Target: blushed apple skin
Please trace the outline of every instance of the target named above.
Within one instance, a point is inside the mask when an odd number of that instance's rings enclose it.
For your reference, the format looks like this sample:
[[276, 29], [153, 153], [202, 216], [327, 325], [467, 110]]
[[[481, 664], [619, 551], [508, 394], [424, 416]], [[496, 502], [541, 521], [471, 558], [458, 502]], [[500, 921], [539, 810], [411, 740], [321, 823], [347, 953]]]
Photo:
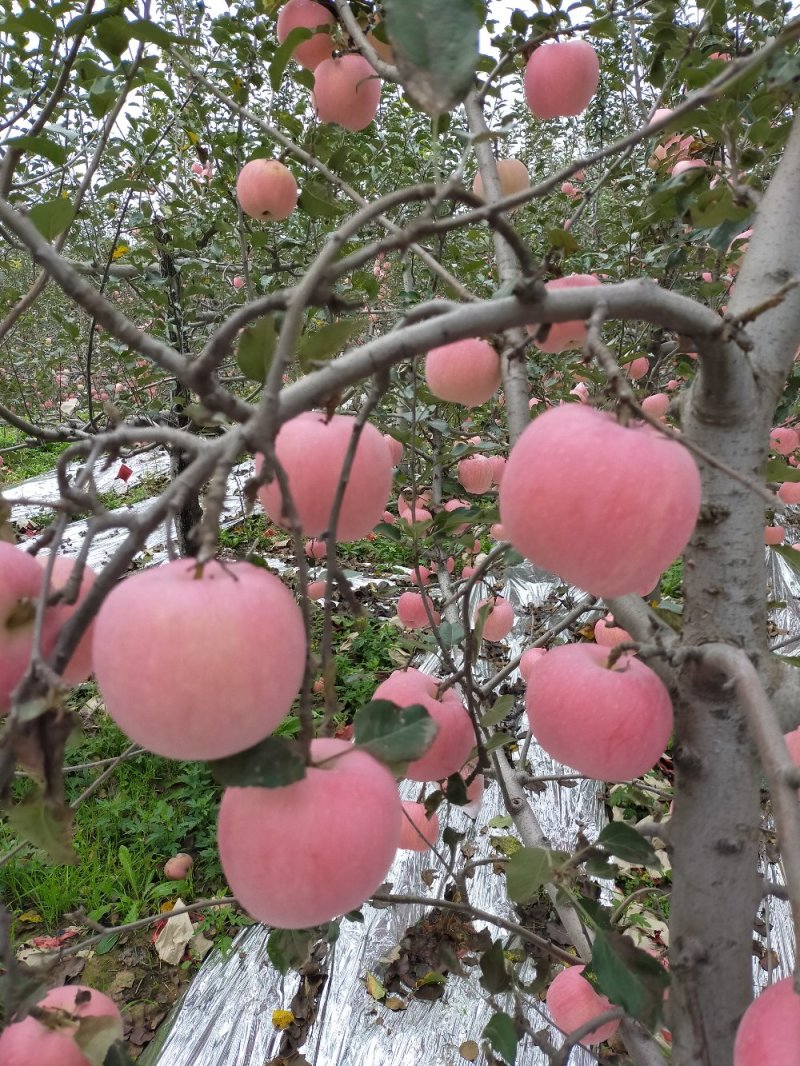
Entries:
[[436, 699], [437, 679], [414, 668], [405, 671], [395, 670], [376, 690], [372, 699], [391, 701], [402, 707], [420, 704], [426, 709], [438, 727], [438, 731], [432, 744], [420, 758], [409, 763], [404, 777], [414, 781], [438, 781], [460, 771], [475, 744], [475, 735], [471, 720], [454, 689], [447, 689], [440, 700]]
[[[51, 1029], [29, 1015], [21, 1021], [11, 1024], [0, 1035], [0, 1063], [4, 1066], [90, 1066], [89, 1060], [74, 1041], [71, 1028]], [[122, 1037], [122, 1024], [118, 1008], [108, 996], [82, 985], [66, 985], [52, 989], [36, 1006], [42, 1008], [52, 1008], [64, 1010], [80, 1018], [86, 1017], [105, 1016], [116, 1019], [118, 1028], [117, 1040]], [[84, 1003], [76, 1003], [77, 994], [89, 992], [92, 997]]]
[[374, 758], [343, 740], [320, 738], [311, 743], [311, 764], [330, 759], [322, 766], [310, 765], [303, 780], [281, 788], [227, 788], [222, 798], [218, 823], [218, 848], [228, 884], [246, 911], [255, 919], [278, 928], [304, 928], [321, 924], [360, 906], [385, 879], [400, 841], [402, 811], [396, 784], [390, 772]]
[[[544, 340], [534, 342], [541, 351], [553, 354], [582, 347], [587, 335], [587, 326], [583, 320], [570, 320], [565, 322], [551, 323], [547, 336]], [[546, 282], [545, 289], [556, 291], [563, 288], [586, 287], [601, 285], [600, 280], [593, 275], [583, 274], [572, 274]], [[535, 335], [541, 327], [537, 325], [528, 327], [529, 332]]]
[[430, 818], [427, 817], [424, 803], [418, 803], [402, 801], [403, 816], [402, 814], [399, 849], [423, 852], [430, 850], [436, 843], [439, 833], [439, 819], [435, 812]]
[[491, 611], [487, 614], [483, 627], [483, 638], [491, 642], [501, 641], [510, 633], [514, 625], [515, 617], [513, 606], [509, 601], [499, 595], [479, 602], [476, 607], [476, 616], [478, 610], [487, 604], [491, 605]]
[[499, 387], [501, 378], [500, 358], [494, 348], [487, 342], [480, 339], [466, 339], [432, 349], [428, 353], [425, 359], [425, 375], [428, 386], [433, 394], [440, 399], [461, 404], [467, 407], [477, 407], [489, 401]]
[[457, 477], [463, 488], [470, 494], [483, 494], [492, 486], [492, 465], [488, 457], [476, 453], [459, 461], [457, 468]]
[[[546, 996], [547, 1008], [555, 1025], [566, 1034], [573, 1032], [593, 1018], [611, 1009], [612, 1005], [608, 999], [597, 992], [583, 975], [584, 965], [568, 967], [557, 974], [549, 986]], [[584, 1046], [600, 1043], [610, 1038], [618, 1028], [621, 1021], [615, 1020], [598, 1027], [585, 1036], [579, 1043]]]
[[[497, 169], [503, 197], [507, 197], [530, 187], [530, 176], [527, 168], [521, 160], [514, 158], [503, 158], [497, 160]], [[483, 179], [480, 170], [475, 176], [472, 189], [474, 194], [481, 199], [485, 199]]]
[[643, 663], [629, 656], [624, 656], [609, 670], [607, 666], [609, 650], [593, 644], [571, 644], [554, 647], [533, 667], [526, 692], [526, 708], [531, 729], [538, 743], [555, 759], [588, 777], [611, 782], [632, 780], [649, 771], [663, 754], [673, 729], [673, 710], [669, 692], [655, 673]]
[[314, 71], [315, 81], [311, 99], [320, 122], [337, 124], [355, 133], [365, 128], [374, 120], [380, 103], [381, 83], [370, 64], [360, 55], [349, 54], [336, 58], [329, 58], [320, 63]]
[[[404, 627], [412, 629], [429, 627], [431, 623], [425, 608], [425, 600], [421, 594], [413, 592], [405, 592], [398, 598], [397, 613]], [[432, 619], [434, 624], [438, 624], [440, 620], [439, 614], [428, 599]]]
[[[41, 590], [43, 573], [35, 559], [12, 544], [0, 540], [0, 715], [8, 710], [11, 702], [11, 695], [26, 671], [31, 653], [33, 638], [35, 604]], [[48, 640], [52, 641], [55, 635], [53, 627], [48, 628]], [[14, 624], [8, 624], [16, 617]]]
[[[279, 44], [284, 42], [292, 30], [300, 27], [312, 30], [320, 26], [335, 26], [336, 20], [328, 9], [312, 0], [290, 0], [281, 9], [278, 15], [276, 33]], [[332, 55], [334, 43], [330, 33], [320, 32], [296, 46], [292, 54], [297, 63], [307, 69], [313, 70], [323, 61]]]
[[[92, 656], [92, 649], [94, 622], [93, 620], [82, 636], [80, 641], [63, 671], [62, 678], [66, 685], [76, 685], [86, 680], [93, 673]], [[56, 628], [54, 639], [81, 603], [90, 590], [96, 575], [88, 566], [84, 566], [80, 587], [76, 601], [72, 604], [59, 603], [47, 610]], [[58, 555], [53, 564], [52, 591], [60, 590], [69, 582], [74, 566], [74, 561]], [[43, 569], [47, 563], [47, 557], [39, 555], [35, 558]]]
[[698, 517], [701, 500], [701, 476], [688, 450], [647, 427], [622, 427], [609, 415], [578, 403], [552, 409], [537, 418], [524, 432], [512, 448], [499, 492], [500, 518], [511, 545], [537, 565], [598, 596], [611, 597], [632, 593], [647, 594], [687, 544]]
[[776, 982], [763, 991], [747, 1008], [738, 1027], [734, 1045], [733, 1066], [800, 1066], [800, 997], [793, 991], [793, 977], [787, 977]]
[[244, 213], [256, 219], [270, 221], [278, 221], [286, 219], [295, 209], [298, 197], [297, 184], [291, 172], [279, 160], [255, 159], [245, 164], [238, 176], [236, 190], [239, 203]]
[[597, 89], [600, 71], [598, 57], [593, 47], [587, 41], [575, 40], [545, 44], [535, 49], [527, 63], [524, 75], [524, 90], [527, 103], [534, 116], [540, 119], [580, 115], [587, 107]]
[[114, 588], [101, 607], [95, 623], [93, 655], [97, 683], [109, 714], [129, 737], [156, 754], [180, 760], [219, 759], [252, 746], [273, 731], [288, 712], [302, 682], [307, 646], [301, 613], [290, 592], [277, 577], [247, 563], [206, 563], [198, 579], [193, 560], [179, 559], [130, 576]]
[[[276, 439], [276, 455], [286, 474], [304, 536], [318, 537], [326, 531], [342, 470], [355, 423], [354, 416], [334, 415], [329, 421], [322, 413], [306, 412], [282, 425]], [[363, 426], [338, 517], [336, 539], [342, 541], [354, 540], [366, 535], [381, 521], [389, 498], [393, 475], [391, 455], [382, 434], [368, 422]], [[258, 495], [269, 517], [276, 523], [287, 526], [279, 484], [276, 479], [259, 489]], [[256, 472], [261, 470], [263, 455], [256, 456]]]

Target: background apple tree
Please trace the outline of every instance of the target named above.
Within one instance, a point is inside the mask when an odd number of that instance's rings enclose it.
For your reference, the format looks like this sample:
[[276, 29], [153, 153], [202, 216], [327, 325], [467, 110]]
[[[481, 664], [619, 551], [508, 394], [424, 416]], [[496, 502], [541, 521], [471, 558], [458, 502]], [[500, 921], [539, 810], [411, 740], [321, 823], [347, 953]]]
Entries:
[[[337, 52], [362, 50], [383, 81], [376, 121], [357, 133], [317, 121], [310, 96], [315, 76], [291, 59], [306, 30], [277, 43], [278, 2], [221, 5], [37, 2], [0, 6], [0, 403], [8, 468], [25, 449], [57, 445], [59, 470], [81, 458], [77, 480], [63, 478], [53, 521], [28, 547], [56, 551], [70, 517], [89, 512], [87, 541], [116, 524], [127, 535], [63, 629], [49, 659], [35, 651], [3, 730], [0, 789], [12, 814], [11, 775], [20, 764], [37, 780], [42, 813], [58, 826], [64, 802], [61, 763], [72, 722], [54, 683], [107, 594], [130, 567], [150, 532], [174, 519], [176, 552], [206, 562], [216, 555], [224, 481], [242, 456], [272, 452], [280, 425], [311, 408], [360, 414], [405, 445], [393, 486], [407, 503], [427, 490], [432, 521], [383, 524], [377, 533], [403, 545], [413, 568], [437, 566], [439, 624], [418, 636], [419, 649], [439, 648], [445, 673], [457, 674], [475, 723], [480, 767], [498, 782], [531, 864], [545, 846], [525, 779], [524, 752], [509, 746], [496, 696], [513, 663], [500, 667], [488, 685], [470, 676], [480, 648], [469, 609], [469, 592], [482, 577], [499, 582], [512, 549], [500, 540], [465, 581], [445, 566], [498, 520], [495, 493], [471, 496], [459, 515], [449, 518], [443, 503], [464, 496], [456, 464], [471, 454], [505, 456], [539, 410], [564, 402], [593, 404], [639, 418], [644, 397], [667, 392], [670, 426], [696, 458], [702, 477], [704, 504], [683, 561], [681, 598], [664, 609], [663, 594], [610, 598], [607, 607], [674, 696], [674, 807], [651, 831], [670, 855], [668, 1053], [660, 1030], [664, 972], [580, 895], [580, 879], [614, 856], [614, 844], [552, 861], [540, 875], [577, 953], [624, 1017], [620, 1031], [629, 1061], [728, 1066], [740, 1018], [753, 997], [752, 928], [764, 892], [788, 893], [795, 919], [800, 913], [800, 817], [797, 773], [782, 736], [800, 725], [796, 665], [769, 650], [764, 525], [793, 522], [775, 488], [800, 477], [769, 431], [794, 422], [800, 324], [800, 131], [794, 123], [800, 26], [780, 2], [582, 4], [579, 9], [452, 0], [331, 3]], [[536, 120], [524, 101], [521, 72], [537, 47], [574, 38], [592, 42], [601, 63], [600, 88], [577, 118]], [[470, 337], [489, 337], [502, 354], [503, 398], [469, 411], [437, 400], [425, 385], [422, 358], [432, 347]], [[338, 709], [331, 646], [334, 604], [311, 608], [303, 539], [295, 529], [297, 592], [307, 622], [321, 609], [299, 701], [300, 746], [330, 725]], [[150, 444], [171, 454], [170, 481], [135, 520], [109, 512], [93, 486], [94, 471]], [[247, 160], [279, 158], [298, 179], [300, 202], [286, 221], [265, 223], [244, 215], [236, 198], [236, 177]], [[584, 349], [545, 354], [546, 325], [577, 320], [590, 323]], [[764, 825], [777, 833], [787, 886], [765, 885], [757, 860]], [[527, 164], [531, 186], [504, 198], [495, 161], [509, 156]], [[326, 577], [352, 611], [358, 609], [329, 536]], [[514, 1035], [540, 1041], [520, 985]], [[547, 291], [545, 280], [591, 272], [602, 285]], [[365, 37], [383, 14], [393, 52], [388, 62]], [[584, 598], [563, 625], [574, 636], [595, 602]], [[532, 634], [545, 645], [561, 640], [557, 626]], [[312, 701], [311, 685], [323, 677], [322, 708]], [[479, 169], [487, 202], [470, 191]]]

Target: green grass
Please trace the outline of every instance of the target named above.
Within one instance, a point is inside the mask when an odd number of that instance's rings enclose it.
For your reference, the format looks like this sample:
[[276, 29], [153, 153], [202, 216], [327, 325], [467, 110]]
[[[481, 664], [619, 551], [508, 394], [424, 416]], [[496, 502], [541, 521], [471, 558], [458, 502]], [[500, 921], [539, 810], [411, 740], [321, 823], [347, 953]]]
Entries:
[[[69, 445], [68, 443], [55, 443], [51, 444], [39, 444], [3, 454], [4, 465], [0, 469], [0, 483], [7, 487], [16, 485], [30, 478], [47, 473], [55, 467], [58, 457]], [[0, 451], [18, 441], [10, 440], [0, 435]]]
[[[76, 812], [74, 842], [79, 861], [75, 866], [52, 864], [41, 851], [28, 849], [0, 869], [0, 893], [17, 914], [30, 908], [38, 912], [49, 929], [62, 924], [64, 914], [81, 906], [96, 920], [126, 921], [157, 910], [163, 898], [181, 893], [190, 898], [217, 891], [224, 886], [215, 843], [216, 810], [221, 792], [203, 763], [177, 763], [146, 753], [121, 763], [111, 777]], [[69, 753], [68, 762], [73, 765], [119, 755], [130, 742], [102, 710], [96, 710], [82, 740]], [[185, 888], [163, 879], [163, 863], [176, 851], [187, 851], [194, 856], [195, 865]], [[66, 774], [67, 801], [75, 799], [103, 769], [99, 768]], [[0, 822], [0, 853], [18, 842], [6, 824]], [[21, 779], [14, 790], [17, 798], [26, 792], [29, 784]], [[93, 686], [80, 686], [80, 705], [93, 691]]]

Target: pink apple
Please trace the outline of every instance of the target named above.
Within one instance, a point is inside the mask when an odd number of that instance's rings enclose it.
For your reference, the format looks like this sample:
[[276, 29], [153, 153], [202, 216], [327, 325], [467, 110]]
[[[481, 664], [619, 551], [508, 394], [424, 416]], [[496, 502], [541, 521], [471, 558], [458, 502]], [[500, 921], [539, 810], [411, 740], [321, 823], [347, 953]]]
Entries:
[[[92, 660], [92, 646], [94, 622], [92, 622], [83, 633], [78, 645], [63, 671], [62, 677], [65, 685], [76, 685], [86, 680], [93, 673]], [[57, 634], [84, 600], [94, 582], [95, 574], [88, 566], [84, 566], [77, 598], [73, 604], [59, 603], [49, 608], [47, 614], [55, 630], [47, 654], [54, 644]], [[54, 560], [51, 586], [50, 590], [51, 594], [64, 588], [71, 577], [74, 567], [73, 561], [60, 556]], [[47, 564], [47, 557], [39, 555], [35, 559], [43, 569]]]
[[[447, 501], [444, 505], [445, 512], [451, 512], [456, 510], [469, 508], [469, 503], [459, 499], [454, 499]], [[464, 523], [455, 527], [452, 532], [456, 536], [461, 536], [469, 527], [469, 523]], [[490, 465], [492, 465], [492, 471], [495, 471], [490, 459]]]
[[404, 452], [404, 446], [402, 442], [388, 434], [383, 435], [389, 449], [392, 463], [393, 466], [398, 466], [402, 460]]
[[[276, 455], [286, 473], [303, 534], [317, 538], [326, 531], [343, 466], [355, 425], [355, 417], [347, 415], [335, 415], [330, 418], [315, 412], [306, 412], [284, 423], [276, 437]], [[337, 540], [355, 540], [367, 534], [381, 519], [388, 500], [392, 479], [391, 457], [382, 434], [368, 422], [362, 428], [339, 515], [336, 531]], [[272, 520], [282, 525], [289, 525], [283, 509], [280, 487], [276, 479], [259, 490], [259, 497], [265, 510]], [[255, 468], [260, 471], [264, 458], [258, 455]]]
[[767, 545], [778, 545], [783, 542], [785, 535], [785, 529], [778, 525], [764, 527], [764, 543]]
[[394, 778], [386, 767], [345, 740], [322, 738], [311, 742], [311, 762], [303, 779], [280, 788], [227, 788], [221, 801], [218, 825], [218, 847], [223, 870], [230, 888], [246, 911], [256, 920], [280, 928], [304, 928], [322, 924], [361, 905], [385, 878], [400, 841], [402, 807]]
[[504, 472], [507, 460], [504, 456], [497, 455], [488, 457], [492, 471], [492, 483], [498, 487], [501, 483]]
[[545, 119], [578, 115], [585, 110], [597, 89], [600, 71], [598, 57], [592, 45], [582, 39], [544, 44], [535, 49], [527, 63], [524, 76], [524, 90], [527, 104], [536, 118]]
[[[0, 540], [0, 715], [10, 707], [12, 693], [21, 680], [28, 666], [33, 643], [34, 618], [36, 603], [40, 594], [42, 582], [42, 571], [35, 558], [9, 543]], [[46, 624], [45, 655], [55, 637], [57, 626], [54, 619]]]
[[780, 485], [777, 495], [785, 504], [794, 505], [800, 503], [800, 482], [786, 482]]
[[353, 132], [366, 128], [375, 117], [380, 103], [381, 83], [370, 64], [360, 54], [347, 54], [337, 58], [329, 58], [322, 61], [314, 71], [315, 84], [312, 94], [312, 101], [319, 120], [324, 123], [335, 123]]
[[[587, 328], [583, 319], [551, 324], [546, 338], [540, 341], [535, 341], [536, 346], [542, 351], [555, 354], [571, 349], [581, 347], [586, 338]], [[596, 286], [602, 284], [595, 275], [575, 274], [547, 281], [545, 288], [549, 291], [555, 291], [564, 288]], [[527, 327], [534, 337], [542, 327], [541, 323]]]
[[437, 699], [438, 681], [431, 676], [415, 669], [397, 670], [378, 686], [373, 696], [373, 700], [388, 700], [402, 707], [418, 704], [425, 707], [438, 727], [438, 732], [431, 746], [423, 756], [408, 764], [405, 776], [410, 780], [423, 781], [441, 780], [460, 770], [475, 744], [475, 735], [471, 720], [454, 689], [449, 688]]
[[598, 619], [594, 627], [594, 636], [596, 644], [602, 647], [614, 647], [623, 643], [629, 643], [634, 640], [629, 633], [620, 627], [615, 625], [612, 614], [607, 614], [604, 618]]
[[304, 548], [305, 554], [311, 559], [318, 560], [324, 558], [327, 553], [327, 547], [325, 541], [317, 538], [313, 538], [305, 542]]
[[641, 406], [644, 411], [657, 418], [664, 418], [668, 410], [670, 401], [666, 393], [657, 393], [643, 399]]
[[795, 451], [800, 444], [800, 439], [796, 431], [788, 427], [774, 427], [770, 433], [770, 449], [774, 452], [781, 455], [788, 455]]
[[[582, 976], [585, 966], [580, 965], [568, 967], [558, 973], [549, 986], [546, 997], [546, 1004], [553, 1022], [566, 1036], [613, 1007], [610, 1001], [596, 991], [586, 978]], [[579, 1043], [584, 1046], [600, 1043], [609, 1039], [618, 1028], [621, 1021], [616, 1020], [606, 1023], [586, 1035]]]
[[307, 595], [310, 600], [317, 600], [322, 599], [325, 597], [327, 589], [327, 582], [323, 579], [310, 582], [307, 587]]
[[241, 290], [245, 284], [245, 280], [244, 276], [237, 275], [232, 278], [231, 285], [236, 290]]
[[610, 415], [576, 403], [545, 411], [523, 433], [512, 449], [499, 495], [500, 517], [512, 545], [535, 564], [599, 596], [612, 597], [634, 592], [643, 595], [653, 588], [662, 572], [685, 547], [696, 523], [701, 501], [701, 483], [696, 464], [687, 450], [648, 427], [623, 427]]
[[478, 339], [466, 339], [432, 349], [428, 353], [425, 359], [425, 376], [429, 389], [439, 399], [462, 404], [468, 407], [477, 407], [489, 401], [499, 387], [501, 378], [500, 358], [495, 350], [488, 342]]
[[554, 647], [535, 667], [531, 674], [526, 693], [526, 707], [531, 729], [537, 741], [552, 757], [586, 776], [606, 781], [628, 781], [652, 769], [662, 754], [673, 730], [673, 712], [669, 693], [657, 675], [643, 663], [627, 654], [608, 669], [608, 649], [592, 644], [573, 644]]
[[[527, 167], [521, 160], [514, 158], [497, 159], [497, 169], [501, 187], [502, 197], [507, 197], [524, 190], [530, 187], [530, 177]], [[481, 199], [485, 199], [483, 178], [479, 170], [475, 175], [472, 190], [475, 196]]]
[[473, 618], [473, 625], [476, 621], [478, 612], [482, 607], [489, 605], [490, 609], [484, 621], [483, 630], [483, 639], [493, 642], [501, 641], [511, 632], [515, 619], [513, 606], [509, 601], [499, 595], [480, 601], [476, 606]]
[[167, 879], [172, 880], [185, 880], [189, 873], [193, 865], [193, 860], [191, 856], [185, 853], [178, 853], [169, 859], [164, 866], [164, 874]]
[[485, 455], [475, 454], [459, 461], [457, 469], [459, 482], [468, 493], [475, 494], [481, 494], [489, 490], [492, 483], [492, 466], [489, 459]]
[[626, 365], [626, 370], [627, 376], [632, 380], [638, 380], [645, 376], [649, 370], [649, 362], [647, 358], [643, 356], [635, 359]]
[[306, 640], [301, 612], [288, 588], [275, 576], [249, 563], [207, 563], [200, 570], [191, 559], [177, 559], [156, 568], [135, 573], [116, 586], [104, 602], [95, 621], [93, 657], [97, 683], [109, 714], [132, 739], [154, 753], [181, 760], [222, 758], [252, 746], [273, 731], [288, 712], [300, 686], [305, 668]]
[[531, 673], [537, 664], [547, 653], [546, 649], [537, 647], [527, 649], [522, 653], [519, 664], [519, 671], [526, 683], [530, 680]]
[[254, 218], [269, 221], [285, 220], [295, 209], [298, 196], [297, 184], [291, 172], [279, 160], [255, 159], [245, 164], [239, 173], [236, 188], [237, 197], [242, 210], [248, 215]]
[[397, 612], [400, 620], [405, 628], [427, 628], [431, 625], [426, 609], [426, 603], [435, 624], [439, 623], [440, 617], [428, 598], [414, 592], [403, 592], [398, 599]]
[[671, 169], [670, 174], [673, 176], [678, 176], [683, 173], [696, 169], [706, 169], [708, 164], [704, 161], [699, 159], [684, 159], [677, 162]]
[[38, 1008], [54, 1010], [52, 1027], [30, 1016], [9, 1025], [0, 1035], [0, 1061], [3, 1066], [91, 1066], [89, 1058], [81, 1051], [74, 1039], [78, 1024], [55, 1012], [64, 1011], [78, 1019], [98, 1017], [108, 1017], [109, 1025], [106, 1036], [108, 1047], [116, 1040], [122, 1037], [122, 1022], [118, 1008], [109, 997], [88, 987], [74, 984], [60, 986], [49, 991], [37, 1004]]
[[402, 801], [403, 816], [401, 826], [399, 848], [414, 851], [428, 851], [436, 844], [439, 833], [439, 821], [435, 812], [428, 818], [424, 803], [418, 803]]
[[793, 989], [793, 978], [789, 976], [777, 981], [761, 993], [746, 1010], [739, 1025], [734, 1043], [733, 1066], [800, 1066], [800, 997]]
[[310, 30], [322, 29], [310, 38], [297, 45], [292, 54], [294, 59], [306, 69], [313, 70], [323, 61], [332, 55], [334, 44], [329, 28], [336, 25], [336, 21], [333, 15], [326, 7], [311, 0], [289, 0], [279, 11], [276, 30], [278, 42], [282, 45], [291, 31], [297, 28], [306, 28]]

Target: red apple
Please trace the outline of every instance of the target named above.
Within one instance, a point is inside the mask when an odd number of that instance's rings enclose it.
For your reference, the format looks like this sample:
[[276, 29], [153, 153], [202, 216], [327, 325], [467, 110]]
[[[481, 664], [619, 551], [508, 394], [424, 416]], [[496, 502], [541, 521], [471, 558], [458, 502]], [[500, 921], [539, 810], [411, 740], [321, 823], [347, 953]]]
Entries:
[[489, 604], [491, 609], [485, 619], [483, 627], [483, 639], [493, 642], [501, 641], [511, 632], [515, 619], [513, 606], [509, 601], [499, 595], [487, 599], [481, 600], [476, 606], [473, 618], [473, 625], [477, 618], [478, 610]]
[[303, 779], [281, 788], [227, 788], [222, 798], [218, 824], [218, 845], [225, 878], [242, 906], [256, 920], [280, 928], [303, 928], [321, 924], [358, 907], [384, 880], [400, 843], [401, 805], [395, 782], [389, 770], [367, 753], [340, 739], [315, 739], [311, 746], [311, 763]]
[[81, 1051], [73, 1038], [78, 1024], [54, 1012], [63, 1011], [78, 1018], [106, 1017], [110, 1019], [107, 1035], [108, 1047], [116, 1040], [122, 1038], [122, 1023], [118, 1008], [108, 996], [82, 985], [66, 985], [51, 989], [37, 1005], [40, 1009], [53, 1009], [52, 1027], [30, 1016], [8, 1026], [0, 1035], [0, 1063], [4, 1066], [91, 1066], [89, 1058]]
[[466, 491], [472, 494], [481, 494], [489, 490], [492, 483], [492, 466], [487, 456], [475, 454], [459, 461], [457, 468], [458, 472], [457, 476], [460, 483]]
[[238, 176], [236, 190], [239, 203], [245, 213], [254, 218], [269, 221], [285, 220], [296, 207], [298, 192], [296, 181], [290, 171], [279, 160], [254, 159], [245, 164]]
[[600, 71], [598, 57], [592, 45], [582, 39], [544, 44], [535, 49], [527, 63], [524, 76], [524, 90], [527, 103], [534, 116], [541, 119], [578, 115], [585, 110], [597, 89]]
[[425, 608], [426, 600], [432, 616], [434, 623], [438, 625], [440, 618], [439, 614], [434, 609], [429, 599], [416, 592], [405, 592], [400, 595], [397, 605], [397, 613], [402, 623], [405, 628], [425, 628], [431, 625]]
[[366, 128], [374, 119], [380, 103], [381, 83], [370, 64], [360, 54], [347, 54], [337, 58], [324, 59], [314, 71], [315, 83], [311, 98], [319, 120], [324, 123], [335, 123], [353, 132]]
[[[579, 965], [568, 967], [557, 974], [549, 986], [546, 997], [547, 1008], [554, 1023], [564, 1034], [568, 1035], [588, 1022], [612, 1008], [610, 1001], [596, 991], [586, 978], [582, 976], [585, 966]], [[614, 1020], [594, 1029], [579, 1042], [584, 1046], [600, 1043], [610, 1038], [619, 1026], [620, 1020]]]
[[596, 644], [603, 647], [614, 647], [623, 643], [632, 642], [633, 639], [630, 634], [619, 626], [614, 625], [614, 620], [612, 614], [607, 614], [604, 618], [598, 619], [594, 627], [594, 636]]
[[800, 1066], [800, 997], [793, 989], [793, 978], [790, 976], [777, 981], [762, 992], [749, 1006], [741, 1019], [734, 1043], [733, 1066]]
[[454, 689], [446, 689], [440, 700], [436, 698], [438, 683], [435, 678], [416, 669], [409, 669], [405, 671], [395, 670], [376, 690], [372, 699], [391, 701], [402, 707], [418, 704], [424, 706], [438, 727], [438, 732], [431, 746], [422, 757], [409, 763], [405, 776], [414, 781], [442, 780], [461, 769], [475, 744], [474, 730], [468, 714]]
[[[581, 347], [586, 338], [587, 328], [584, 320], [572, 320], [567, 322], [551, 323], [546, 339], [534, 341], [539, 350], [555, 354], [571, 349]], [[574, 274], [548, 281], [544, 288], [554, 291], [563, 288], [596, 286], [602, 284], [595, 275]], [[541, 323], [527, 327], [535, 336], [542, 327]]]
[[794, 505], [800, 503], [800, 482], [785, 482], [779, 487], [777, 495], [785, 504]]
[[[506, 197], [522, 191], [530, 187], [530, 177], [527, 167], [521, 160], [514, 158], [497, 159], [497, 169], [501, 187], [502, 196]], [[475, 176], [473, 184], [473, 192], [479, 199], [484, 199], [484, 186], [482, 174], [478, 171]]]
[[178, 853], [167, 861], [164, 867], [164, 874], [167, 879], [180, 881], [185, 879], [188, 875], [193, 865], [193, 860], [191, 856], [185, 853]]
[[646, 594], [686, 545], [697, 520], [701, 499], [701, 483], [696, 464], [687, 450], [648, 427], [623, 427], [610, 415], [577, 403], [548, 410], [528, 427], [512, 448], [499, 494], [500, 517], [511, 544], [534, 563], [596, 595], [611, 597], [631, 593]]
[[557, 645], [531, 671], [526, 694], [526, 707], [531, 729], [537, 741], [553, 758], [586, 776], [606, 781], [627, 781], [640, 776], [652, 768], [663, 753], [673, 729], [673, 713], [669, 692], [655, 673], [643, 663], [626, 654], [608, 669], [608, 649], [592, 644]]
[[292, 54], [294, 59], [306, 69], [313, 70], [324, 60], [328, 59], [332, 55], [334, 43], [329, 29], [337, 23], [332, 13], [324, 6], [311, 0], [289, 0], [279, 11], [276, 30], [278, 42], [282, 45], [291, 31], [297, 28], [306, 28], [310, 30], [322, 29], [310, 38], [297, 45]]
[[[303, 533], [307, 536], [318, 537], [326, 531], [343, 466], [355, 424], [354, 416], [335, 415], [330, 418], [315, 412], [306, 412], [284, 423], [276, 437], [276, 455], [286, 474]], [[339, 515], [336, 532], [337, 540], [354, 540], [366, 535], [381, 519], [388, 500], [392, 481], [392, 466], [388, 448], [382, 434], [368, 422], [362, 428]], [[280, 487], [276, 479], [259, 490], [259, 497], [265, 510], [273, 521], [288, 526], [283, 510]], [[256, 468], [259, 472], [264, 458], [257, 455]]]
[[[0, 540], [0, 715], [10, 708], [12, 693], [21, 680], [28, 666], [33, 642], [34, 619], [36, 604], [41, 591], [42, 571], [35, 558], [9, 543]], [[53, 620], [47, 622], [43, 651], [46, 655], [56, 635], [55, 617], [51, 616]]]
[[[63, 671], [62, 678], [66, 685], [76, 685], [86, 680], [93, 673], [92, 660], [92, 647], [94, 623], [92, 621], [82, 636], [78, 645]], [[88, 593], [95, 579], [95, 574], [88, 566], [84, 566], [77, 598], [73, 604], [60, 603], [48, 608], [48, 616], [56, 630], [53, 634], [50, 643], [50, 649], [55, 642], [57, 634], [80, 605]], [[73, 572], [74, 564], [72, 560], [59, 556], [54, 560], [50, 593], [55, 592], [65, 587]], [[43, 569], [47, 564], [47, 557], [39, 555], [35, 559]]]
[[435, 812], [429, 819], [424, 803], [404, 802], [402, 804], [403, 815], [401, 826], [399, 848], [414, 851], [429, 851], [436, 843], [439, 832], [439, 821]]
[[116, 586], [100, 608], [95, 624], [93, 655], [97, 683], [109, 714], [133, 740], [157, 754], [181, 760], [222, 758], [252, 746], [273, 731], [288, 712], [300, 687], [305, 667], [306, 641], [301, 612], [288, 589], [278, 578], [253, 564], [208, 562], [200, 570], [192, 560], [180, 559], [134, 574]]
[[425, 359], [425, 375], [428, 386], [433, 394], [440, 399], [462, 404], [468, 407], [476, 407], [488, 402], [498, 389], [501, 378], [500, 358], [495, 350], [488, 342], [478, 339], [466, 339], [432, 349], [428, 353]]
[[777, 454], [788, 455], [795, 451], [800, 443], [800, 439], [796, 431], [788, 427], [774, 427], [770, 433], [770, 449]]
[[519, 671], [526, 683], [530, 680], [531, 673], [535, 666], [547, 653], [546, 649], [537, 647], [527, 649], [521, 656], [519, 664]]

